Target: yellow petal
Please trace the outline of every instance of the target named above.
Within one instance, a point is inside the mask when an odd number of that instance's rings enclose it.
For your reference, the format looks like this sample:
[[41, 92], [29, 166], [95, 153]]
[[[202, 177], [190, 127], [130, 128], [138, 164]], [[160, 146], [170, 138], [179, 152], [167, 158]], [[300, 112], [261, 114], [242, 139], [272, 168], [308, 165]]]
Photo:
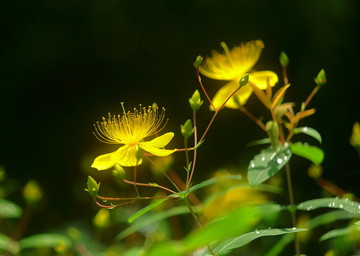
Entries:
[[94, 168], [98, 169], [99, 171], [108, 169], [114, 166], [115, 165], [115, 161], [112, 159], [112, 155], [116, 152], [111, 152], [113, 153], [110, 153], [98, 156], [99, 157], [96, 157], [91, 167]]
[[[219, 90], [214, 97], [212, 101], [212, 102], [216, 109], [219, 109], [221, 106], [225, 101], [239, 86], [239, 82], [235, 80], [233, 80], [228, 83]], [[225, 106], [226, 107], [235, 109], [239, 108], [239, 102], [241, 105], [245, 104], [247, 100], [250, 96], [252, 92], [252, 88], [248, 85], [246, 85], [242, 87], [234, 94], [234, 96], [228, 100]]]
[[118, 164], [122, 166], [129, 167], [140, 165], [142, 163], [142, 159], [137, 158], [137, 153], [139, 149], [140, 148], [136, 145], [131, 146], [125, 145], [117, 150], [112, 157], [115, 161]]
[[205, 58], [203, 64], [199, 67], [199, 71], [204, 75], [210, 78], [221, 80], [232, 80], [240, 77], [247, 72], [254, 66], [258, 59], [264, 46], [263, 42], [260, 40], [255, 40], [257, 41], [252, 41], [242, 44], [239, 46], [235, 47], [229, 51], [229, 50], [223, 42], [225, 53], [221, 54], [215, 51], [213, 52], [211, 57]]
[[140, 144], [140, 147], [146, 151], [152, 154], [153, 155], [160, 157], [168, 156], [176, 151], [176, 149], [169, 150], [165, 149], [161, 149], [153, 147], [150, 146], [145, 143], [147, 142], [144, 142]]
[[272, 71], [259, 71], [251, 73], [249, 78], [251, 82], [255, 84], [259, 89], [265, 90], [267, 87], [267, 81], [269, 80], [271, 86], [273, 87], [278, 81], [278, 77], [276, 73]]
[[133, 166], [135, 166], [141, 164], [142, 160], [136, 158], [136, 154], [138, 149], [138, 146], [128, 146], [126, 145], [111, 153], [106, 154], [98, 156], [94, 161], [91, 167], [95, 168], [99, 170], [105, 170], [113, 167], [116, 163], [122, 166], [128, 167]]
[[146, 142], [141, 142], [151, 147], [160, 148], [161, 148], [165, 146], [171, 141], [174, 136], [174, 134], [173, 132], [169, 132], [157, 137], [150, 141]]
[[141, 148], [150, 153], [157, 156], [161, 156], [160, 157], [169, 155], [175, 152], [176, 150], [177, 149], [170, 150], [164, 149], [160, 149], [160, 148], [165, 146], [170, 142], [174, 135], [172, 132], [169, 132], [150, 141], [146, 142], [141, 142], [139, 145]]

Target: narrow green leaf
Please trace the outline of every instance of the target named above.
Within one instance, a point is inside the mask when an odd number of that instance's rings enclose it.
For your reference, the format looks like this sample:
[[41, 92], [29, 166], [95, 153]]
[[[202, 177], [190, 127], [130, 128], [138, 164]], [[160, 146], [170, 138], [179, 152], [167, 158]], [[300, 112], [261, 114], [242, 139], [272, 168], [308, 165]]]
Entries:
[[214, 251], [216, 253], [220, 253], [228, 251], [237, 248], [241, 247], [260, 237], [271, 236], [281, 235], [285, 234], [299, 232], [304, 231], [307, 229], [295, 228], [285, 228], [283, 229], [274, 229], [256, 230], [237, 237], [229, 239], [225, 241], [215, 248]]
[[347, 227], [345, 228], [339, 229], [335, 229], [330, 231], [326, 233], [320, 237], [320, 241], [324, 241], [329, 239], [341, 236], [347, 235], [354, 229], [351, 227]]
[[130, 226], [118, 234], [115, 239], [119, 241], [131, 234], [135, 232], [152, 223], [158, 222], [163, 220], [169, 217], [184, 214], [189, 214], [189, 209], [185, 206], [178, 206], [180, 207], [175, 207], [168, 210], [154, 213], [150, 213], [145, 217], [147, 218], [140, 218]]
[[250, 185], [254, 186], [260, 184], [268, 179], [274, 175], [283, 168], [286, 163], [288, 162], [292, 155], [290, 149], [286, 146], [279, 147], [274, 149], [270, 146], [267, 148], [262, 150], [260, 154], [256, 155], [250, 162], [248, 169], [248, 180]]
[[157, 200], [153, 203], [143, 208], [139, 211], [134, 214], [128, 218], [128, 222], [131, 223], [138, 218], [148, 212], [164, 202], [170, 198], [165, 198], [163, 199]]
[[356, 217], [356, 214], [341, 210], [336, 210], [334, 211], [327, 212], [325, 213], [320, 215], [313, 218], [309, 221], [309, 228], [313, 229], [314, 228], [323, 225], [329, 224], [334, 222], [340, 220], [352, 219]]
[[22, 213], [22, 209], [16, 204], [10, 201], [4, 199], [0, 199], [0, 218], [18, 218], [20, 217]]
[[359, 225], [360, 227], [360, 220], [354, 223], [355, 225]]
[[217, 219], [205, 226], [203, 230], [198, 230], [192, 233], [183, 240], [183, 243], [186, 249], [189, 250], [197, 248], [211, 244], [216, 241], [230, 238], [242, 233], [249, 229], [259, 217], [261, 213], [259, 209], [253, 208], [240, 208], [219, 219]]
[[303, 126], [305, 127], [299, 127], [294, 129], [294, 133], [297, 134], [302, 133], [310, 136], [314, 138], [320, 142], [321, 144], [322, 142], [322, 138], [320, 134], [317, 130], [313, 129], [314, 128]]
[[246, 144], [246, 147], [257, 146], [257, 145], [270, 144], [270, 142], [271, 142], [269, 138], [268, 137], [266, 138], [261, 139], [253, 141], [252, 141]]
[[5, 235], [0, 233], [0, 252], [8, 251], [9, 252], [15, 255], [17, 255], [17, 253], [19, 250], [19, 246], [17, 242], [13, 241], [12, 240], [11, 238]]
[[346, 198], [322, 198], [318, 199], [315, 199], [307, 201], [300, 203], [297, 207], [297, 209], [302, 210], [306, 210], [308, 211], [320, 208], [335, 208], [339, 209], [355, 214], [360, 214], [360, 203], [353, 201], [350, 200]]
[[324, 152], [319, 148], [318, 147], [312, 146], [298, 142], [290, 145], [290, 150], [291, 148], [292, 153], [307, 159], [311, 161], [315, 164], [317, 165], [321, 164], [324, 158]]
[[39, 234], [27, 237], [21, 240], [19, 243], [21, 250], [29, 248], [41, 248], [48, 247], [65, 246], [69, 247], [71, 245], [71, 241], [70, 240], [67, 236], [59, 234], [53, 233], [49, 233], [47, 234]]

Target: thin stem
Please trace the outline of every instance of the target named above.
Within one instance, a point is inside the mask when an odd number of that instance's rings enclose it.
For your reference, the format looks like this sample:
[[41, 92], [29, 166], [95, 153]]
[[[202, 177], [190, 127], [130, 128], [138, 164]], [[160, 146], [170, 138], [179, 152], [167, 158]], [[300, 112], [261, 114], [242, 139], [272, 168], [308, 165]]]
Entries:
[[114, 198], [101, 196], [97, 195], [97, 199], [98, 198], [104, 201], [116, 201], [133, 200], [131, 201], [140, 200], [158, 199], [169, 198], [178, 198], [181, 197], [176, 195], [166, 196], [158, 196], [152, 197], [154, 196], [148, 197], [150, 196], [137, 197], [119, 198]]
[[[292, 184], [291, 175], [290, 165], [287, 162], [286, 167], [286, 173], [287, 179], [288, 191], [290, 203], [290, 210], [292, 223], [293, 227], [295, 227], [297, 223], [296, 222], [296, 210], [294, 200]], [[298, 233], [295, 233], [295, 241], [294, 239], [295, 245], [295, 249], [296, 255], [300, 255], [300, 247]]]
[[[188, 167], [190, 162], [189, 158], [189, 154], [187, 149], [185, 152], [186, 162], [186, 167]], [[190, 175], [190, 171], [187, 169], [185, 170], [187, 171], [186, 178], [186, 184], [188, 184]], [[186, 148], [188, 147], [187, 142], [187, 141], [185, 138], [184, 143], [184, 147]]]
[[287, 68], [285, 67], [283, 67], [282, 72], [283, 70], [283, 75], [284, 85], [287, 85], [289, 82], [287, 74]]
[[[193, 156], [193, 160], [192, 164], [189, 179], [188, 177], [186, 181], [186, 185], [185, 189], [187, 190], [189, 187], [190, 186], [194, 171], [195, 171], [196, 162], [197, 158], [197, 148], [195, 148], [194, 151]], [[196, 115], [196, 111], [193, 111], [193, 120], [194, 138], [194, 145], [197, 145], [198, 142], [197, 137], [197, 128]]]
[[257, 118], [248, 110], [243, 106], [240, 106], [239, 109], [254, 122], [263, 130], [266, 131], [266, 126]]
[[151, 187], [160, 188], [174, 194], [178, 193], [174, 191], [163, 186], [157, 184], [141, 183], [133, 181], [128, 181], [130, 180], [123, 179], [124, 182], [128, 184], [134, 184], [136, 186], [142, 186]]
[[304, 104], [304, 110], [313, 98], [317, 92], [319, 90], [320, 86], [316, 86], [310, 94], [306, 100]]
[[197, 78], [202, 90], [210, 104], [215, 111], [215, 107], [212, 102], [209, 96], [206, 91], [201, 79], [200, 72], [199, 74], [199, 69], [197, 66], [196, 70], [196, 74]]
[[[188, 199], [186, 198], [184, 198], [184, 200], [194, 220], [196, 224], [197, 224], [201, 231], [204, 231], [203, 227], [196, 214], [192, 208], [192, 207]], [[214, 251], [213, 251], [209, 245], [207, 245], [209, 252], [210, 250], [211, 255], [215, 255]]]

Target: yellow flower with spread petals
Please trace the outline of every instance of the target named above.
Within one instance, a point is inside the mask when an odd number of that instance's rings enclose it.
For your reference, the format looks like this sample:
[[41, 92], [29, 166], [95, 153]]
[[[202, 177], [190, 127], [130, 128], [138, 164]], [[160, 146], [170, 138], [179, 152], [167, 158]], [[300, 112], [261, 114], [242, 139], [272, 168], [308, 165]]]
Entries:
[[[204, 75], [210, 78], [220, 80], [226, 80], [231, 81], [226, 84], [217, 92], [212, 101], [215, 108], [218, 110], [225, 101], [239, 86], [239, 81], [246, 73], [250, 72], [249, 81], [261, 89], [266, 89], [269, 81], [270, 86], [274, 86], [278, 81], [277, 75], [272, 71], [265, 71], [251, 72], [251, 70], [258, 60], [260, 56], [261, 52], [264, 47], [264, 43], [260, 40], [255, 40], [240, 45], [229, 50], [226, 44], [222, 41], [221, 45], [224, 49], [224, 53], [220, 53], [214, 50], [210, 58], [205, 58], [204, 62], [199, 67], [199, 71]], [[239, 104], [244, 105], [251, 94], [253, 90], [249, 84], [247, 84], [239, 89], [224, 106], [235, 109], [239, 107]]]
[[165, 126], [162, 125], [165, 115], [165, 109], [163, 108], [160, 114], [157, 107], [151, 106], [147, 108], [140, 106], [139, 110], [135, 108], [133, 112], [125, 112], [121, 115], [109, 115], [107, 119], [103, 117], [102, 121], [95, 123], [95, 135], [100, 141], [111, 144], [124, 144], [119, 149], [111, 153], [98, 156], [94, 161], [91, 167], [101, 170], [109, 169], [116, 164], [127, 167], [140, 165], [142, 161], [139, 151], [141, 149], [153, 155], [161, 157], [169, 155], [175, 152], [176, 149], [169, 150], [161, 149], [170, 142], [174, 135], [172, 132], [168, 132], [149, 141], [144, 141], [145, 138], [155, 135]]

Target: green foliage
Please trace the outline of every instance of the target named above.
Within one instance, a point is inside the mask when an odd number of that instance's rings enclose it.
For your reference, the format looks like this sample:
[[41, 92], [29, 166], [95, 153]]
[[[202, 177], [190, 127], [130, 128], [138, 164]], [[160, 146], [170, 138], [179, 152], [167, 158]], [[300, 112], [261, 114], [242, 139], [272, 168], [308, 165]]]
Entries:
[[360, 215], [360, 203], [350, 200], [346, 198], [321, 198], [319, 199], [315, 199], [307, 201], [301, 203], [296, 207], [300, 210], [306, 210], [308, 211], [320, 208], [335, 208], [343, 210], [348, 212], [351, 213]]
[[322, 143], [322, 139], [320, 133], [316, 130], [312, 128], [304, 126], [305, 127], [299, 127], [294, 129], [294, 133], [297, 134], [302, 133], [310, 136], [314, 138], [320, 142], [321, 143]]
[[128, 218], [128, 222], [131, 223], [135, 220], [141, 216], [146, 213], [163, 203], [170, 198], [163, 198], [165, 199], [160, 199], [155, 201], [154, 203], [150, 204], [134, 214]]
[[242, 235], [234, 238], [229, 239], [225, 241], [219, 245], [214, 249], [214, 252], [219, 254], [219, 255], [233, 249], [241, 247], [245, 245], [258, 238], [269, 236], [274, 236], [297, 232], [306, 231], [306, 229], [292, 228], [286, 228], [282, 229], [274, 229], [256, 230]]
[[58, 246], [65, 247], [67, 248], [71, 246], [71, 242], [69, 238], [67, 236], [59, 234], [53, 233], [49, 233], [47, 234], [39, 234], [27, 237], [21, 240], [19, 243], [21, 250], [32, 248], [36, 248], [49, 247], [53, 248]]
[[324, 152], [319, 148], [315, 146], [310, 146], [310, 145], [298, 142], [296, 143], [292, 143], [290, 146], [292, 153], [307, 159], [311, 161], [316, 165], [317, 165], [321, 164], [324, 158]]
[[250, 162], [248, 169], [248, 180], [250, 184], [254, 186], [260, 184], [276, 174], [277, 172], [281, 170], [290, 159], [292, 154], [288, 146], [279, 146], [275, 149], [270, 146], [262, 150], [260, 154], [256, 155]]
[[22, 211], [21, 207], [14, 203], [10, 201], [4, 199], [0, 199], [0, 218], [18, 218], [21, 216], [22, 212]]

